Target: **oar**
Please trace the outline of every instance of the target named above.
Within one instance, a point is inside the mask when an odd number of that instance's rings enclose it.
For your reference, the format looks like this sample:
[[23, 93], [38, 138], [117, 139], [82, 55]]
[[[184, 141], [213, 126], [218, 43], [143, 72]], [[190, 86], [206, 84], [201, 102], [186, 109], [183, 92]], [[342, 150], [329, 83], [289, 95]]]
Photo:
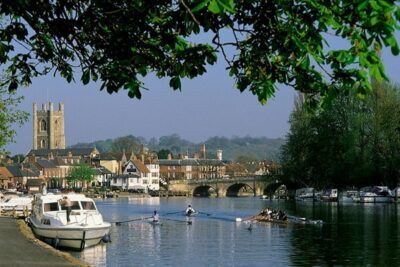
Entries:
[[148, 219], [153, 218], [151, 217], [143, 217], [145, 218], [141, 217], [143, 218], [138, 218], [124, 221], [116, 222], [114, 223], [117, 225], [121, 225], [121, 223], [124, 223], [136, 221]]
[[242, 218], [238, 217], [235, 219], [236, 222], [249, 221], [254, 219], [254, 216], [249, 216], [251, 217], [246, 217]]
[[287, 215], [288, 218], [293, 220], [300, 221], [306, 221], [307, 219], [303, 217], [299, 217], [295, 216]]
[[166, 220], [178, 222], [183, 222], [188, 224], [189, 225], [193, 224], [192, 223], [192, 221], [179, 220], [167, 218], [163, 218], [161, 219]]
[[210, 216], [212, 214], [203, 212], [197, 212], [200, 214], [204, 214], [208, 216]]

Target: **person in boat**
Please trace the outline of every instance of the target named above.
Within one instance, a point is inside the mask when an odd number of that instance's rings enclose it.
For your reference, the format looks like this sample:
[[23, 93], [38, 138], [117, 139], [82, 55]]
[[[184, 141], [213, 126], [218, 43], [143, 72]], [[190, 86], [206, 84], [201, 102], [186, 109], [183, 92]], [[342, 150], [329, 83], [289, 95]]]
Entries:
[[187, 216], [190, 216], [195, 213], [195, 210], [190, 206], [192, 205], [188, 205], [188, 206], [185, 212]]
[[64, 196], [62, 200], [61, 205], [65, 207], [66, 211], [67, 224], [68, 223], [70, 223], [70, 216], [72, 208], [72, 203], [70, 199], [69, 200], [68, 196]]
[[156, 210], [154, 210], [154, 213], [152, 217], [152, 221], [155, 223], [157, 223], [159, 220], [159, 216]]

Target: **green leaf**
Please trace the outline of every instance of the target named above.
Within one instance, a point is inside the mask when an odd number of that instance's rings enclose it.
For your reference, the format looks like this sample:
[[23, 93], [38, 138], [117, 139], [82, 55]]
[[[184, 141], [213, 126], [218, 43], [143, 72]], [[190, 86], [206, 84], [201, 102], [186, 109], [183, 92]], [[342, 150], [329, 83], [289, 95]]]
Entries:
[[169, 84], [171, 88], [172, 87], [175, 90], [181, 89], [181, 82], [179, 77], [174, 77], [170, 80]]
[[212, 13], [217, 14], [222, 13], [222, 8], [221, 10], [217, 0], [212, 0], [209, 6], [208, 7], [208, 8]]
[[196, 6], [192, 9], [192, 12], [196, 12], [204, 8], [210, 1], [211, 0], [204, 0], [202, 1]]
[[399, 52], [400, 53], [398, 44], [396, 42], [396, 45], [391, 47], [392, 54], [397, 56], [398, 54], [399, 56]]
[[81, 80], [84, 85], [88, 84], [90, 79], [90, 69], [88, 68], [84, 70], [82, 75]]
[[10, 92], [15, 91], [18, 87], [18, 82], [16, 80], [12, 80], [9, 85], [8, 90]]

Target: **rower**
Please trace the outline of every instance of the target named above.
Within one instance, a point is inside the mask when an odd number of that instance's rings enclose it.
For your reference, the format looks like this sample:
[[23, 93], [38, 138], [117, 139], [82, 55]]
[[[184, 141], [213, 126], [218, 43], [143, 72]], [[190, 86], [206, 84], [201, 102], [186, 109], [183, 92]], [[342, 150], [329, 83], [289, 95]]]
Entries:
[[187, 210], [186, 208], [186, 212], [185, 210], [187, 216], [191, 216], [194, 212], [195, 214], [195, 210], [190, 206], [192, 205], [188, 205]]
[[155, 221], [155, 223], [159, 221], [159, 215], [158, 215], [156, 210], [154, 210], [154, 213], [152, 217], [153, 221], [154, 223]]

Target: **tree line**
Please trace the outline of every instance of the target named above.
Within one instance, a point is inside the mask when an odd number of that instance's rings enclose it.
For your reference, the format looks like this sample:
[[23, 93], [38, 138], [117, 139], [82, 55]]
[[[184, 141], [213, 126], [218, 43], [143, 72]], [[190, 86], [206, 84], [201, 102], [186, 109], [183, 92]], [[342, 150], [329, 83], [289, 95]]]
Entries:
[[311, 112], [302, 104], [302, 97], [298, 98], [295, 109], [290, 118], [291, 125], [286, 144], [282, 148], [282, 169], [285, 183], [294, 187], [302, 187], [309, 186], [319, 188], [343, 188], [353, 186], [359, 187], [370, 185], [386, 185], [394, 188], [398, 184], [400, 172], [400, 85], [374, 82], [372, 93], [361, 99], [356, 94], [340, 95], [329, 109]]
[[90, 143], [79, 143], [72, 146], [72, 148], [95, 147], [102, 153], [111, 152], [120, 152], [124, 151], [129, 155], [132, 151], [137, 154], [140, 150], [142, 144], [152, 151], [157, 151], [160, 159], [166, 159], [169, 153], [176, 157], [180, 154], [184, 154], [189, 153], [190, 158], [194, 152], [199, 152], [202, 144], [206, 144], [207, 158], [215, 158], [217, 149], [223, 150], [223, 160], [236, 161], [245, 158], [250, 161], [266, 159], [271, 160], [279, 160], [280, 148], [284, 142], [284, 138], [250, 137], [210, 137], [204, 142], [196, 143], [186, 140], [177, 134], [167, 135], [159, 138], [154, 138], [147, 139], [143, 137], [138, 137], [131, 135], [120, 137], [113, 139], [101, 140]]

